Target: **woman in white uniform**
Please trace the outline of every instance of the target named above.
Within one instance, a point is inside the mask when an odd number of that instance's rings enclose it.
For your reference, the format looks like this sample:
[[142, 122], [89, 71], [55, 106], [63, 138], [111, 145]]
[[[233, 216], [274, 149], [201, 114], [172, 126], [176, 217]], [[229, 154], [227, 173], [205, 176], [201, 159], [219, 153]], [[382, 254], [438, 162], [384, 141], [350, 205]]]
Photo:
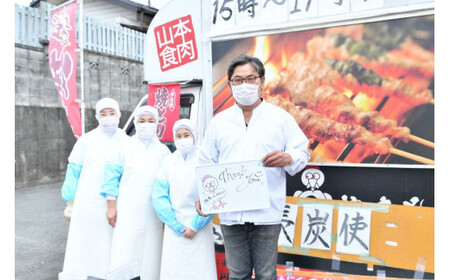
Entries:
[[203, 217], [198, 215], [195, 208], [195, 200], [199, 196], [195, 182], [195, 168], [197, 164], [197, 136], [195, 127], [189, 119], [181, 119], [174, 123], [173, 129], [175, 144], [177, 150], [166, 159], [158, 173], [152, 196], [153, 206], [159, 218], [165, 223], [166, 227], [164, 232], [163, 249], [161, 263], [161, 275], [160, 280], [180, 279], [201, 280], [217, 280], [212, 224], [210, 222], [214, 215]]
[[[108, 198], [108, 210], [106, 215], [111, 225], [115, 226], [113, 236], [111, 255], [111, 272], [114, 273], [128, 267], [138, 271], [132, 277], [140, 276], [140, 280], [154, 280], [159, 278], [160, 263], [163, 231], [163, 225], [156, 215], [152, 207], [151, 194], [156, 176], [156, 173], [164, 158], [170, 155], [170, 150], [156, 138], [156, 131], [158, 120], [158, 111], [152, 106], [142, 106], [135, 111], [134, 122], [136, 130], [136, 134], [130, 138], [116, 154], [112, 156], [105, 169], [105, 181], [102, 188], [102, 194]], [[110, 256], [105, 254], [105, 258]]]
[[70, 224], [67, 241], [63, 270], [59, 275], [59, 280], [73, 280], [90, 278], [105, 279], [109, 268], [109, 258], [104, 257], [110, 255], [112, 229], [104, 215], [107, 208], [107, 200], [99, 194], [103, 183], [104, 168], [107, 157], [113, 151], [118, 148], [121, 142], [125, 141], [128, 137], [122, 130], [118, 128], [120, 115], [119, 103], [110, 98], [103, 98], [96, 103], [96, 118], [100, 125], [93, 130], [81, 136], [77, 141], [68, 159], [69, 163], [66, 172], [66, 177], [61, 190], [62, 198], [69, 204], [65, 211], [66, 218], [70, 219]]

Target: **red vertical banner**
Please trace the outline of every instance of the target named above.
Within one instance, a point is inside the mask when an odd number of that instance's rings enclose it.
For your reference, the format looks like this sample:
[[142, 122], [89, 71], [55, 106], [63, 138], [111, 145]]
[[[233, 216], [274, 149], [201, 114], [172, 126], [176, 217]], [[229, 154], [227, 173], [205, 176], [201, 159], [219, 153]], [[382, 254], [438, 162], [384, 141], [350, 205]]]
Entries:
[[78, 3], [75, 2], [53, 11], [51, 17], [51, 22], [49, 48], [49, 64], [59, 98], [65, 110], [67, 118], [75, 136], [78, 138], [82, 135], [81, 117], [79, 104], [75, 101], [78, 97], [76, 76], [77, 72], [77, 48], [75, 22]]
[[180, 84], [166, 84], [162, 85], [149, 85], [148, 94], [148, 100], [147, 104], [154, 107], [158, 110], [159, 118], [157, 132], [157, 137], [162, 141], [173, 141], [173, 136], [172, 129], [175, 122], [179, 119], [180, 111]]

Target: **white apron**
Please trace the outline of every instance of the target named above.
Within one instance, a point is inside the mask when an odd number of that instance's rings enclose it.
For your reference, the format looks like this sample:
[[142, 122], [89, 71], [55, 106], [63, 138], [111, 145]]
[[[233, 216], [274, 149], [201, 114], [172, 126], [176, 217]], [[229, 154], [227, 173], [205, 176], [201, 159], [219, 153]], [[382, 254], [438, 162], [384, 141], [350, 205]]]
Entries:
[[84, 139], [77, 145], [72, 152], [69, 158], [69, 162], [74, 162], [82, 165], [82, 168], [74, 201], [66, 248], [63, 270], [59, 275], [59, 280], [72, 280], [85, 279], [89, 276], [105, 279], [109, 269], [109, 258], [111, 245], [112, 229], [106, 218], [107, 204], [106, 199], [100, 195], [103, 178], [104, 165], [108, 156], [111, 152], [119, 147], [120, 143], [129, 137], [120, 129], [111, 137], [107, 136], [99, 127], [84, 135]]
[[[212, 224], [210, 223], [198, 231], [192, 240], [187, 239], [179, 236], [168, 227], [165, 228], [161, 264], [161, 275], [160, 280], [184, 279], [195, 280], [217, 280], [217, 275], [215, 261], [214, 240], [213, 235]], [[185, 162], [180, 153], [176, 151], [164, 166], [167, 170], [167, 174], [170, 187], [170, 199], [178, 221], [182, 224], [186, 226], [190, 225], [195, 213], [195, 201], [198, 196], [198, 192], [195, 183], [195, 167], [197, 163], [197, 157], [192, 153]]]
[[141, 142], [137, 136], [133, 136], [125, 145], [123, 150], [121, 164], [123, 168], [123, 172], [120, 184], [117, 200], [117, 219], [113, 235], [111, 255], [111, 271], [133, 263], [137, 263], [140, 271], [140, 280], [154, 280], [159, 278], [160, 264], [163, 230], [163, 224], [156, 215], [152, 206], [151, 199], [151, 194], [156, 176], [156, 173], [164, 158], [170, 154], [169, 149], [158, 141], [150, 144], [148, 148]]

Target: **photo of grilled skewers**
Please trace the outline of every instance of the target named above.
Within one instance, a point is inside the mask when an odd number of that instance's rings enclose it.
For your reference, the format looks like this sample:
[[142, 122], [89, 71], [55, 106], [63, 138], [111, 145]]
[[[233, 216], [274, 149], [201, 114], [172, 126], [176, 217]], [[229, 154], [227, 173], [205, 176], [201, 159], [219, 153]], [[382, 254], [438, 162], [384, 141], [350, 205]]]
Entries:
[[[250, 39], [236, 40], [227, 44], [230, 52], [242, 52], [243, 46], [250, 46], [246, 53], [260, 57], [267, 68], [263, 97], [266, 101], [281, 107], [292, 115], [310, 141], [311, 162], [322, 163], [420, 164], [434, 166], [434, 16], [427, 16], [387, 21], [320, 29], [257, 37]], [[225, 76], [220, 76], [214, 78], [214, 113], [216, 114], [232, 105], [234, 101]], [[222, 63], [214, 63], [212, 73], [226, 73], [219, 69]]]

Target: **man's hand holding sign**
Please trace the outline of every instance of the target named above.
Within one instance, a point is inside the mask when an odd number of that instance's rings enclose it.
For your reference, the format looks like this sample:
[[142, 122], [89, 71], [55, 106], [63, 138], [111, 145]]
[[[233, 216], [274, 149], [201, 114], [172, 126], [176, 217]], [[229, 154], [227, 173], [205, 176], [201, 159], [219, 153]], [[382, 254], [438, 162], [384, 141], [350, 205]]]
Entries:
[[266, 167], [284, 167], [288, 165], [292, 162], [292, 158], [288, 153], [277, 150], [272, 152], [268, 154], [261, 160], [262, 164]]
[[196, 172], [196, 178], [200, 198], [197, 204], [198, 208], [202, 207], [203, 211], [199, 214], [205, 215], [215, 213], [241, 211], [267, 208], [270, 206], [266, 172], [265, 168], [260, 160], [249, 161], [218, 164], [205, 165], [197, 167]]
[[[255, 161], [232, 164], [239, 169], [238, 165], [241, 164], [239, 172], [230, 173], [230, 169], [226, 167], [223, 171], [218, 173], [218, 179], [208, 174], [201, 173], [197, 174], [197, 183], [200, 185], [199, 192], [207, 195], [196, 200], [196, 208], [198, 213], [203, 216], [207, 216], [212, 213], [225, 212], [224, 209], [230, 209], [220, 202], [227, 193], [223, 188], [215, 190], [220, 181], [224, 183], [231, 183], [230, 187], [235, 186], [235, 192], [241, 192], [256, 180], [261, 180], [261, 187], [262, 188], [256, 188], [244, 194], [241, 193], [240, 196], [245, 198], [252, 206], [255, 196], [250, 192], [253, 191], [260, 193], [263, 187], [263, 193], [266, 193], [267, 187], [266, 181], [267, 183], [266, 173], [264, 167], [284, 167], [288, 165], [292, 162], [292, 158], [288, 153], [277, 150], [268, 154], [260, 161], [255, 160]], [[255, 164], [261, 168], [253, 173], [243, 174], [250, 169], [245, 167], [244, 163]], [[240, 206], [236, 205], [231, 207], [233, 209], [248, 210], [253, 207], [248, 204]], [[215, 199], [217, 203], [207, 210], [202, 211], [202, 205], [207, 208], [206, 204], [212, 204]], [[238, 183], [236, 180], [241, 178], [244, 176], [249, 180]], [[253, 209], [262, 209], [262, 207], [255, 205]], [[203, 172], [203, 168], [197, 168], [197, 172]], [[239, 211], [237, 210], [227, 210], [230, 211]], [[264, 183], [262, 180], [262, 175], [264, 179]], [[233, 192], [231, 190], [227, 192]]]

